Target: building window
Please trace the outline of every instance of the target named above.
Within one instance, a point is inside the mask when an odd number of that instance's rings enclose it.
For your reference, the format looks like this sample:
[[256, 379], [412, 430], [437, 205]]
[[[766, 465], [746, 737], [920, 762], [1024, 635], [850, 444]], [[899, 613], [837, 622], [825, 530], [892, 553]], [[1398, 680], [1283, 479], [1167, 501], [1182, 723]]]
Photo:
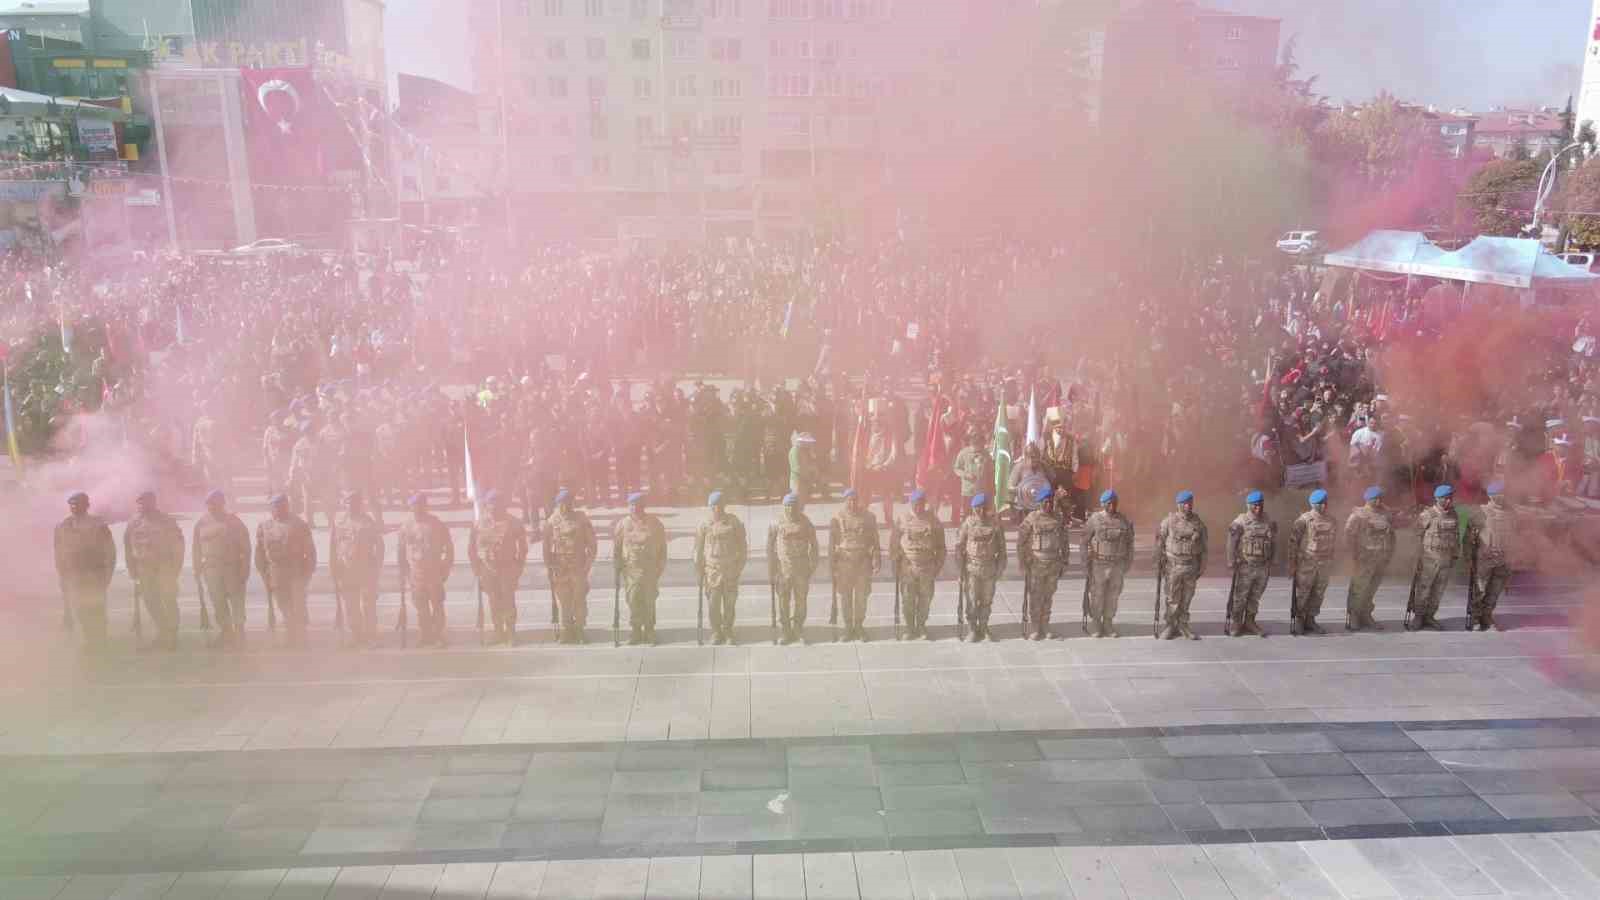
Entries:
[[605, 0], [586, 0], [585, 5], [585, 11], [588, 18], [600, 18], [605, 16]]
[[650, 13], [650, 0], [631, 0], [631, 14], [634, 19], [643, 19], [648, 17]]
[[589, 76], [587, 80], [587, 86], [588, 96], [593, 99], [606, 98], [608, 86], [607, 79], [603, 76]]
[[689, 59], [696, 55], [695, 39], [687, 36], [674, 36], [667, 41], [667, 58], [676, 60]]
[[795, 136], [804, 136], [809, 135], [810, 131], [809, 117], [802, 114], [785, 114], [773, 114], [769, 119], [769, 126], [774, 133], [782, 135]]
[[738, 79], [725, 79], [719, 78], [712, 81], [712, 96], [716, 98], [735, 99], [742, 97], [742, 82]]
[[635, 77], [634, 82], [634, 97], [638, 100], [650, 100], [653, 96], [653, 83], [651, 79], [643, 77]]
[[737, 115], [722, 115], [713, 117], [712, 122], [712, 134], [719, 137], [732, 138], [739, 138], [742, 134], [742, 117]]
[[737, 38], [713, 38], [710, 43], [710, 54], [712, 59], [732, 62], [740, 60], [742, 55], [742, 41]]
[[788, 53], [787, 45], [785, 41], [778, 39], [773, 39], [770, 44], [769, 55], [775, 59], [782, 59], [787, 57]]
[[554, 99], [565, 98], [568, 96], [568, 85], [566, 77], [562, 76], [551, 76], [549, 79], [549, 86], [548, 93], [550, 97]]
[[553, 170], [555, 175], [560, 178], [570, 178], [572, 173], [571, 157], [561, 155], [553, 158]]
[[606, 43], [604, 37], [590, 37], [586, 39], [586, 49], [588, 59], [594, 61], [606, 59]]
[[673, 97], [691, 98], [697, 95], [695, 75], [684, 75], [669, 79], [669, 95]]
[[647, 61], [651, 59], [651, 43], [649, 39], [643, 38], [637, 38], [632, 41], [632, 58], [637, 61]]
[[611, 163], [609, 155], [596, 155], [592, 161], [591, 172], [593, 176], [602, 177], [608, 177], [611, 173]]
[[546, 40], [546, 55], [549, 60], [557, 61], [566, 59], [566, 48], [564, 40], [560, 38], [552, 38]]
[[802, 59], [811, 59], [813, 54], [813, 49], [811, 41], [803, 39], [796, 42], [796, 55]]
[[1244, 30], [1242, 26], [1238, 25], [1231, 25], [1227, 27], [1225, 35], [1227, 41], [1240, 41], [1244, 39]]
[[638, 137], [642, 139], [653, 137], [656, 133], [654, 116], [649, 115], [641, 115], [636, 117], [636, 129]]
[[769, 17], [775, 19], [804, 19], [809, 17], [810, 0], [769, 0]]
[[591, 116], [589, 133], [591, 138], [598, 139], [606, 139], [609, 135], [609, 129], [607, 117], [602, 116]]
[[546, 16], [557, 17], [563, 15], [563, 0], [544, 0], [544, 11]]
[[710, 15], [714, 18], [738, 18], [742, 15], [741, 0], [710, 0]]
[[772, 96], [779, 97], [800, 97], [809, 96], [811, 92], [809, 76], [805, 73], [781, 73], [770, 76], [769, 83], [769, 89]]

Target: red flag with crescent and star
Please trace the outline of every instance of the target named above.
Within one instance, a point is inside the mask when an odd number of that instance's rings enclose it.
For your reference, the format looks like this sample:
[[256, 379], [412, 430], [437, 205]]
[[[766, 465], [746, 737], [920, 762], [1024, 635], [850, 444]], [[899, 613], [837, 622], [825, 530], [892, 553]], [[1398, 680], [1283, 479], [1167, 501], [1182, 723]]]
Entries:
[[332, 124], [323, 113], [326, 104], [309, 68], [299, 67], [240, 69], [252, 168], [257, 180], [287, 184], [319, 181], [325, 174], [323, 149], [330, 136], [323, 132]]

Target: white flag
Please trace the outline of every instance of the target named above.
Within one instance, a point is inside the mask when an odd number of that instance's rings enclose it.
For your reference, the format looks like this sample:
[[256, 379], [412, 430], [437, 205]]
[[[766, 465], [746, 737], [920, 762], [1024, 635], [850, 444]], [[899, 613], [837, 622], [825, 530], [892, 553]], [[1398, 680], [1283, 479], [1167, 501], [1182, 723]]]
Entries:
[[473, 458], [470, 441], [470, 435], [467, 427], [464, 423], [463, 432], [466, 489], [468, 499], [473, 500], [474, 510], [474, 519], [481, 518], [480, 498], [474, 472]]
[[1028, 445], [1038, 445], [1041, 437], [1040, 432], [1040, 425], [1034, 390], [1030, 388], [1026, 441]]

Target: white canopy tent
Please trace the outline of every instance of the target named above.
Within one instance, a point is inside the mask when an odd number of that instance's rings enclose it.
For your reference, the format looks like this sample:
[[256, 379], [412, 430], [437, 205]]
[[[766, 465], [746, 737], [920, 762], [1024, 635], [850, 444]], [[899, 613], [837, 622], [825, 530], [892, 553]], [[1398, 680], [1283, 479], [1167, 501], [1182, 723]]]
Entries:
[[1600, 281], [1600, 277], [1583, 268], [1571, 265], [1547, 251], [1539, 240], [1484, 236], [1475, 239], [1457, 251], [1439, 256], [1416, 267], [1414, 274], [1462, 283], [1463, 302], [1474, 284], [1499, 286], [1517, 291], [1520, 304], [1525, 308], [1534, 305], [1542, 294], [1546, 302], [1563, 303], [1571, 297], [1571, 292], [1589, 289]]
[[1406, 275], [1415, 274], [1415, 266], [1445, 255], [1445, 251], [1434, 244], [1420, 231], [1376, 230], [1369, 233], [1354, 244], [1324, 257], [1325, 266]]

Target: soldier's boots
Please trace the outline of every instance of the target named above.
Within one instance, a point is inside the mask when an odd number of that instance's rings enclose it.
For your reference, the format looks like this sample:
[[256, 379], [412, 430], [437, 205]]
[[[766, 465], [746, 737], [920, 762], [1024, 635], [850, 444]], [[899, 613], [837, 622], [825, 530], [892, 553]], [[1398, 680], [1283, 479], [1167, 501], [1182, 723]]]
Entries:
[[1308, 617], [1303, 619], [1300, 628], [1302, 635], [1307, 633], [1321, 635], [1326, 633], [1326, 630], [1316, 622], [1315, 618]]
[[1480, 631], [1488, 631], [1492, 630], [1498, 632], [1504, 630], [1502, 626], [1494, 620], [1492, 614], [1487, 614], [1480, 617], [1478, 621]]
[[969, 642], [974, 643], [980, 643], [983, 639], [983, 626], [977, 623], [973, 623], [968, 638]]
[[789, 625], [784, 625], [779, 643], [782, 645], [787, 646], [794, 644], [796, 640], [794, 630]]
[[632, 625], [630, 631], [630, 636], [627, 642], [629, 646], [638, 646], [644, 642], [643, 635], [643, 630], [642, 626], [636, 625]]
[[1101, 621], [1100, 626], [1100, 636], [1104, 637], [1115, 638], [1120, 637], [1120, 633], [1110, 618], [1106, 618]]
[[1266, 632], [1253, 620], [1239, 622], [1234, 629], [1234, 636], [1255, 635], [1255, 636], [1266, 637]]
[[1186, 622], [1179, 626], [1179, 632], [1183, 638], [1193, 641], [1200, 641], [1200, 636], [1192, 631], [1188, 623]]
[[507, 636], [499, 625], [495, 625], [493, 632], [488, 637], [486, 641], [486, 645], [491, 646], [498, 646], [508, 643]]
[[1167, 640], [1173, 640], [1178, 638], [1180, 634], [1180, 630], [1178, 625], [1169, 622], [1162, 634], [1162, 639]]
[[864, 643], [869, 642], [870, 640], [864, 626], [859, 626], [854, 629], [854, 634], [855, 640]]
[[1085, 632], [1088, 637], [1098, 638], [1101, 637], [1101, 627], [1100, 622], [1092, 618], [1085, 622]]
[[1442, 625], [1438, 622], [1434, 616], [1422, 616], [1417, 622], [1416, 630], [1426, 630], [1443, 631]]
[[224, 631], [208, 639], [206, 645], [208, 649], [220, 649], [228, 645], [230, 636], [229, 632]]
[[727, 639], [721, 631], [716, 631], [713, 635], [712, 644], [716, 646], [720, 646], [728, 643]]
[[654, 626], [646, 626], [644, 630], [644, 639], [646, 643], [652, 646], [656, 645], [657, 641]]

